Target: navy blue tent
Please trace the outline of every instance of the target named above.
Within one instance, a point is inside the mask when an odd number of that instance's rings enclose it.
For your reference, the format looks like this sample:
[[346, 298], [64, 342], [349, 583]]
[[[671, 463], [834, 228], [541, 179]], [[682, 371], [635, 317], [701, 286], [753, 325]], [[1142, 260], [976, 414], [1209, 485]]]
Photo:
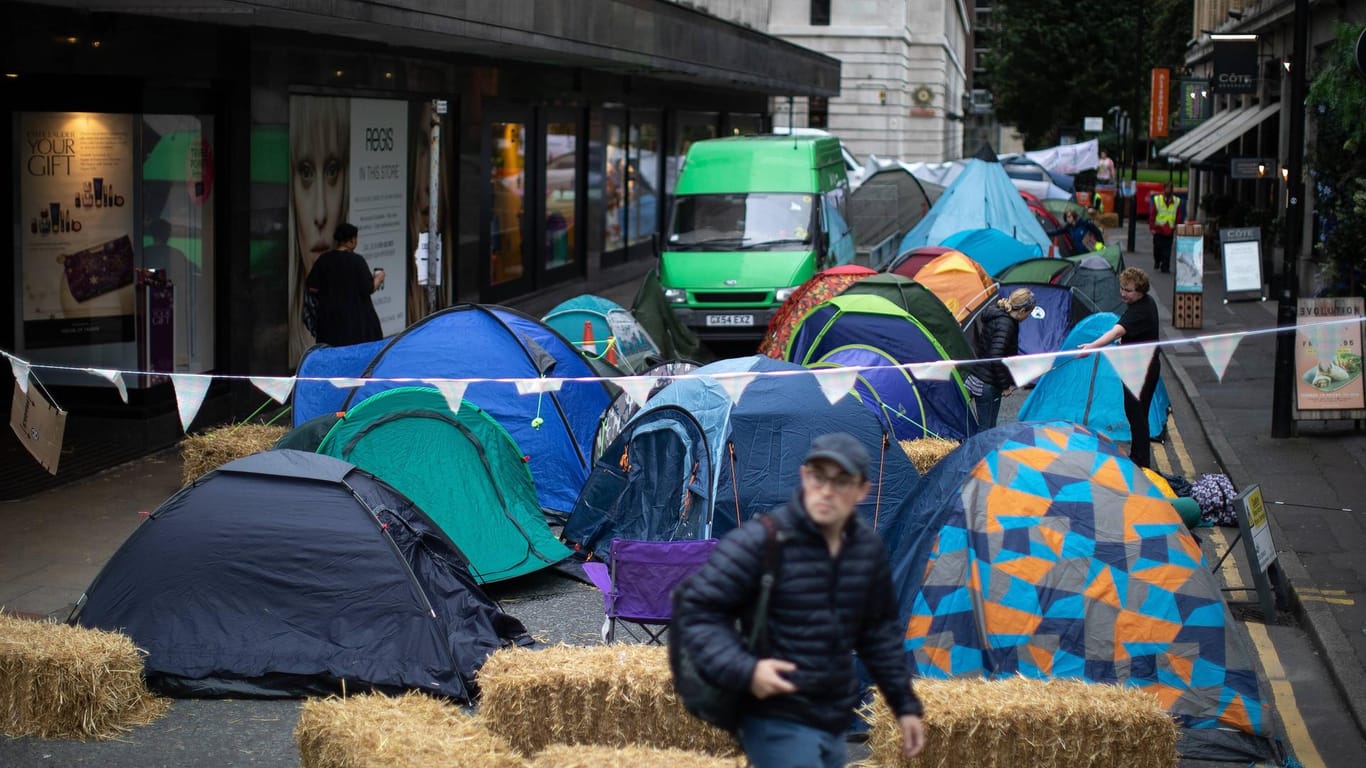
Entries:
[[508, 643], [529, 643], [523, 626], [487, 599], [468, 573], [465, 557], [420, 508], [377, 477], [330, 456], [276, 449], [233, 461], [199, 478], [164, 502], [128, 538], [88, 588], [71, 620], [80, 626], [122, 632], [147, 653], [145, 667], [149, 683], [159, 691], [188, 696], [300, 696], [361, 689], [392, 691], [412, 689], [469, 701], [475, 674], [489, 654]]
[[[1001, 282], [997, 298], [1007, 299], [1014, 290], [1022, 287], [1031, 290], [1035, 297], [1036, 305], [1029, 318], [1019, 324], [1018, 348], [1019, 354], [1037, 354], [1059, 351], [1068, 332], [1079, 320], [1099, 311], [1087, 295], [1069, 286], [1037, 283], [1013, 283]], [[980, 312], [969, 321], [974, 327], [981, 317]]]
[[[319, 415], [345, 411], [380, 391], [420, 383], [395, 379], [470, 379], [595, 378], [597, 374], [576, 348], [545, 323], [511, 309], [465, 303], [427, 316], [387, 341], [362, 368], [358, 366], [353, 348], [314, 347], [301, 359], [294, 398], [293, 420], [296, 427]], [[484, 381], [470, 382], [462, 398], [476, 404], [503, 426], [528, 458], [540, 505], [550, 512], [566, 513], [571, 509], [592, 463], [594, 433], [612, 395], [601, 381], [568, 381], [556, 392], [521, 395], [512, 381]], [[307, 379], [328, 377], [375, 379], [349, 389], [340, 389], [327, 382]]]
[[[884, 531], [895, 524], [897, 507], [908, 497], [919, 476], [882, 423], [852, 397], [844, 396], [831, 405], [813, 373], [791, 363], [757, 356], [716, 362], [678, 377], [667, 387], [654, 395], [598, 460], [562, 535], [582, 550], [604, 558], [612, 539], [675, 540], [719, 538], [744, 520], [786, 502], [798, 484], [798, 469], [814, 435], [842, 430], [860, 438], [872, 458], [872, 492], [859, 509], [865, 518]], [[727, 393], [724, 381], [755, 374], [736, 403]]]

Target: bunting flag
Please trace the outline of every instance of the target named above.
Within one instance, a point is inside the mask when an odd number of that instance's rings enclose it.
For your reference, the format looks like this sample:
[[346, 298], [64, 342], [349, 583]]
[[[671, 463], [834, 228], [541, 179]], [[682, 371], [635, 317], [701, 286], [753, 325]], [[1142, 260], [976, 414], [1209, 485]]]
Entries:
[[1002, 360], [1010, 372], [1016, 387], [1022, 387], [1037, 379], [1050, 370], [1056, 357], [1052, 354], [1037, 354], [1008, 357]]
[[538, 394], [556, 391], [560, 389], [563, 383], [563, 379], [541, 378], [535, 379], [518, 379], [513, 381], [519, 394], [523, 395], [532, 394]]
[[1208, 361], [1215, 373], [1218, 381], [1222, 383], [1222, 379], [1241, 338], [1238, 334], [1228, 336], [1217, 336], [1199, 339], [1199, 343]]
[[651, 392], [658, 381], [658, 377], [642, 376], [633, 376], [629, 377], [617, 377], [609, 380], [623, 390], [632, 401], [638, 406], [643, 407], [646, 403]]
[[28, 394], [28, 383], [31, 367], [28, 363], [10, 355], [6, 355], [10, 362], [12, 373], [20, 389], [24, 394]]
[[829, 368], [813, 371], [821, 389], [827, 399], [832, 405], [847, 395], [852, 388], [859, 374], [859, 370], [855, 368]]
[[330, 378], [326, 380], [333, 386], [339, 389], [357, 388], [367, 383], [371, 379], [357, 378]]
[[111, 382], [117, 389], [124, 404], [128, 404], [127, 388], [120, 371], [104, 369], [83, 369], [87, 372], [105, 379]]
[[201, 407], [212, 379], [211, 376], [192, 374], [168, 374], [172, 381], [177, 400], [179, 414], [183, 429], [188, 435], [188, 429]]
[[284, 404], [290, 395], [295, 382], [294, 377], [249, 377], [250, 382], [262, 392], [266, 394], [278, 403]]
[[759, 374], [751, 372], [738, 374], [712, 377], [716, 382], [729, 396], [733, 403], [738, 404], [745, 389]]
[[1125, 386], [1136, 400], [1140, 396], [1149, 365], [1156, 350], [1156, 346], [1149, 344], [1109, 346], [1099, 351], [1113, 367]]
[[910, 366], [911, 375], [917, 379], [929, 381], [949, 381], [957, 365], [956, 361], [950, 360], [941, 360], [928, 363], [917, 363]]
[[464, 394], [468, 385], [468, 381], [454, 380], [426, 380], [427, 383], [435, 387], [442, 395], [449, 409], [455, 414], [459, 413]]

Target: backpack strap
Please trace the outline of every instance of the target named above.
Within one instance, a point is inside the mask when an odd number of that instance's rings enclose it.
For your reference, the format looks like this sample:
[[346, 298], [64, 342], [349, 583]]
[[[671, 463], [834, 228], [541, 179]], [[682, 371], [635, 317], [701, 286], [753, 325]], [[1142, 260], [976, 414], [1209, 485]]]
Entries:
[[766, 529], [763, 563], [763, 571], [761, 576], [759, 596], [757, 601], [748, 644], [749, 650], [757, 654], [766, 645], [768, 610], [770, 597], [780, 563], [781, 538], [777, 523], [768, 514], [757, 517]]

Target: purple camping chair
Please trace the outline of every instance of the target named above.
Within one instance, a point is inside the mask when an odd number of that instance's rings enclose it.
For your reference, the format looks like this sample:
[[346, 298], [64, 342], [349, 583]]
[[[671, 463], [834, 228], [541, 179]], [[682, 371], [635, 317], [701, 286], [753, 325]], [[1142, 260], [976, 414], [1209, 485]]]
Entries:
[[635, 624], [649, 637], [646, 642], [659, 644], [671, 618], [671, 596], [675, 587], [703, 566], [718, 540], [649, 541], [613, 539], [610, 545], [610, 567], [603, 562], [591, 561], [582, 565], [590, 580], [604, 595], [605, 620], [603, 630], [604, 642], [615, 641], [617, 621]]

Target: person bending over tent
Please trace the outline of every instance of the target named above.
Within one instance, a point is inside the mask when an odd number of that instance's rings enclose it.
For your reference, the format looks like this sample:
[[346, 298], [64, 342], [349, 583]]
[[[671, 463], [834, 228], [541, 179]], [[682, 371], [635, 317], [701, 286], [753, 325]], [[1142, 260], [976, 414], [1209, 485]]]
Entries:
[[964, 382], [965, 386], [974, 398], [979, 426], [983, 431], [996, 426], [1001, 398], [1010, 394], [1014, 388], [1014, 378], [1001, 359], [1018, 354], [1019, 323], [1029, 316], [1036, 304], [1033, 292], [1026, 288], [1018, 288], [1006, 299], [999, 299], [985, 309], [979, 319], [976, 354], [987, 361], [977, 364]]

